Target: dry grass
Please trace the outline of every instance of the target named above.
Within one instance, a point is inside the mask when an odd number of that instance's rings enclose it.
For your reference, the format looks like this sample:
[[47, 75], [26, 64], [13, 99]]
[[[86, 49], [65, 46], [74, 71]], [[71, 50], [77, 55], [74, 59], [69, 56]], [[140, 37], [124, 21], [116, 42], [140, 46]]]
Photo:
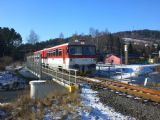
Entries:
[[9, 111], [10, 111], [14, 108], [13, 107], [11, 104], [8, 104], [4, 105], [0, 105], [0, 110]]
[[48, 97], [43, 100], [43, 103], [47, 106], [51, 108], [53, 110], [54, 108], [54, 111], [59, 112], [57, 111], [65, 110], [66, 114], [67, 113], [73, 112], [75, 107], [79, 107], [81, 105], [80, 102], [81, 101], [79, 93], [76, 92], [72, 93], [61, 93], [55, 92], [57, 93], [49, 94]]
[[43, 108], [48, 108], [48, 110], [50, 110], [56, 113], [62, 111], [63, 111], [66, 113], [61, 116], [64, 117], [70, 113], [75, 111], [76, 107], [79, 107], [80, 105], [80, 97], [79, 93], [60, 93], [56, 92], [48, 95], [48, 97], [47, 97], [42, 100], [35, 100], [31, 99], [28, 92], [25, 92], [24, 95], [20, 96], [17, 100], [17, 101], [10, 105], [8, 105], [0, 107], [0, 109], [7, 111], [12, 114], [6, 119], [11, 120], [23, 120], [21, 119], [30, 120], [39, 120], [43, 119], [45, 111], [44, 111], [45, 109]]

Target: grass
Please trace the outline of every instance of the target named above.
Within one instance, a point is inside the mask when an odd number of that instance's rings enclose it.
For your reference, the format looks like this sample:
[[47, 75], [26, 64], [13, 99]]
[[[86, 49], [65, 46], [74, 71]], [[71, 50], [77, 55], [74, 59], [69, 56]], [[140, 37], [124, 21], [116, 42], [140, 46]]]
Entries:
[[34, 100], [30, 98], [29, 93], [27, 90], [23, 95], [18, 98], [13, 104], [6, 105], [4, 106], [0, 106], [0, 109], [9, 112], [10, 114], [7, 119], [13, 119], [20, 120], [24, 119], [31, 120], [35, 120], [35, 119], [39, 120], [43, 119], [45, 112], [45, 108], [46, 108], [51, 111], [56, 113], [62, 111], [64, 111], [65, 114], [62, 115], [62, 118], [64, 118], [69, 114], [72, 112], [74, 112], [76, 108], [80, 106], [80, 97], [79, 93], [75, 92], [76, 93], [63, 93], [55, 92], [51, 94], [47, 95], [49, 96], [41, 100]]

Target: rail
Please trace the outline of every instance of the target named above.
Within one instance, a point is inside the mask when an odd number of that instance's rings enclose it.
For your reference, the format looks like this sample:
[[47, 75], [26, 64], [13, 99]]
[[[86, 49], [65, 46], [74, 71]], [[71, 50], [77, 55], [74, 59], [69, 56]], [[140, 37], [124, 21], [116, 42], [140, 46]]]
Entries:
[[113, 81], [107, 80], [104, 81], [104, 78], [103, 81], [99, 80], [100, 79], [93, 79], [80, 77], [78, 78], [89, 83], [90, 84], [92, 84], [94, 86], [98, 86], [98, 88], [107, 88], [120, 92], [127, 94], [132, 95], [136, 97], [139, 97], [145, 100], [154, 101], [152, 102], [160, 103], [160, 92], [159, 90], [155, 90], [146, 88], [143, 88], [138, 86], [134, 86], [126, 84]]

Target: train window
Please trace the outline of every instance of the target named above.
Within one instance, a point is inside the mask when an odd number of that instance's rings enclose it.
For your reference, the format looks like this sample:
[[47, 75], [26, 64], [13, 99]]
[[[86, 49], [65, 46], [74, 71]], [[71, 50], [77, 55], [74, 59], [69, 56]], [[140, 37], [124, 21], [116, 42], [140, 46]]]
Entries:
[[48, 51], [47, 56], [49, 56], [49, 52]]
[[56, 49], [56, 56], [58, 56], [58, 49]]
[[62, 50], [60, 48], [58, 51], [58, 56], [62, 56]]
[[53, 51], [51, 51], [50, 56], [53, 56]]
[[69, 50], [69, 54], [72, 55], [82, 55], [82, 47], [80, 46], [70, 46]]
[[57, 51], [53, 50], [53, 56], [56, 56], [56, 52]]
[[96, 52], [95, 47], [91, 46], [83, 46], [82, 51], [83, 55], [95, 55]]
[[53, 51], [51, 49], [49, 52], [48, 50], [47, 56], [50, 56], [48, 57], [53, 56]]
[[72, 55], [82, 55], [91, 56], [95, 55], [96, 52], [95, 47], [96, 46], [70, 46], [69, 49], [69, 54]]

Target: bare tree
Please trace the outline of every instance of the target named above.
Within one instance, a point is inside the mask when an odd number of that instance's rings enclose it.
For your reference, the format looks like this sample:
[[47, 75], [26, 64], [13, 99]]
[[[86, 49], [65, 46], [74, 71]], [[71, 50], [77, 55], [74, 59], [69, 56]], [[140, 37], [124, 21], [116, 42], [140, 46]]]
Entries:
[[39, 37], [37, 33], [36, 34], [34, 30], [31, 30], [29, 35], [27, 39], [28, 43], [35, 44], [39, 41]]
[[61, 32], [59, 35], [60, 40], [61, 39], [64, 39], [64, 34]]
[[98, 37], [100, 34], [99, 30], [97, 29], [95, 29], [91, 27], [89, 30], [89, 34], [90, 34], [92, 38]]

